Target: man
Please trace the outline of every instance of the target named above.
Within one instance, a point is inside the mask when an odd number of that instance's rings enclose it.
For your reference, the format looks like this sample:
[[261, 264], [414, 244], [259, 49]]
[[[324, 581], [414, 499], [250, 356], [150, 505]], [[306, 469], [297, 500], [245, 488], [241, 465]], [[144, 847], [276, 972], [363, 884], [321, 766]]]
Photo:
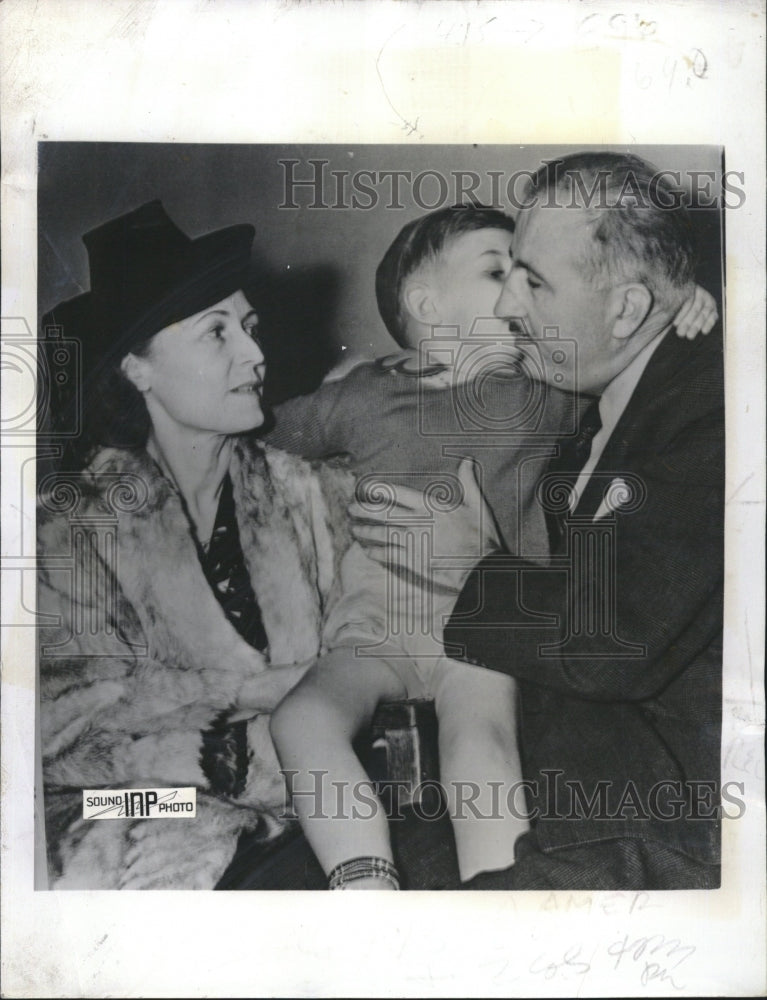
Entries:
[[[688, 217], [652, 166], [633, 156], [582, 152], [541, 168], [531, 179], [526, 209], [520, 213], [512, 245], [513, 265], [495, 312], [525, 326], [518, 346], [543, 358], [542, 378], [557, 370], [560, 387], [591, 397], [578, 437], [564, 443], [538, 490], [550, 524], [553, 563], [546, 568], [498, 554], [489, 555], [470, 572], [435, 566], [435, 581], [462, 587], [443, 637], [447, 653], [518, 678], [520, 707], [519, 736], [533, 828], [517, 842], [515, 865], [466, 882], [467, 888], [606, 889], [710, 888], [719, 885], [719, 751], [721, 720], [724, 429], [721, 336], [687, 341], [668, 335], [674, 315], [694, 284], [694, 257]], [[476, 550], [476, 510], [434, 516], [435, 550], [449, 539], [455, 558]], [[397, 518], [389, 511], [384, 527], [360, 526], [359, 540], [380, 543]], [[405, 550], [390, 546], [382, 560], [408, 569]], [[544, 362], [569, 339], [575, 347], [557, 367]]]
[[[506, 320], [492, 315], [510, 268], [509, 248], [515, 225], [510, 217], [491, 207], [468, 205], [439, 209], [412, 220], [399, 231], [377, 267], [375, 286], [379, 314], [400, 351], [386, 357], [336, 368], [315, 392], [288, 400], [275, 409], [276, 425], [265, 438], [269, 444], [311, 460], [346, 455], [357, 474], [395, 484], [418, 485], [456, 473], [462, 456], [471, 456], [479, 472], [482, 489], [507, 550], [546, 563], [549, 547], [543, 512], [531, 501], [536, 481], [546, 467], [555, 441], [575, 420], [575, 402], [558, 381], [560, 362], [550, 356], [563, 348], [552, 343], [547, 362], [553, 366], [548, 385], [540, 377], [541, 353], [520, 360]], [[703, 289], [695, 287], [674, 318], [677, 334], [688, 337], [709, 329], [717, 316], [712, 297]]]

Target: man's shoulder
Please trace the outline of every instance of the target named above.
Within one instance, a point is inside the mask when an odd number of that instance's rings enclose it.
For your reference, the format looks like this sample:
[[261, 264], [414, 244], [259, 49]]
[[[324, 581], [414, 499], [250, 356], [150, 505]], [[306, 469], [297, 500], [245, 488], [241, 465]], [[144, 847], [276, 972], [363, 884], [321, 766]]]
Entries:
[[[684, 469], [684, 475], [690, 477], [695, 469], [702, 473], [720, 476], [725, 446], [722, 338], [713, 333], [694, 341], [681, 340], [672, 332], [664, 339], [650, 360], [615, 430], [605, 454], [612, 457], [615, 447], [621, 455], [637, 451], [643, 463], [652, 462], [665, 476], [670, 468]], [[673, 451], [675, 456], [672, 462], [669, 456]]]
[[717, 412], [723, 413], [724, 397], [723, 363], [724, 355], [721, 329], [717, 328], [709, 334], [690, 341], [676, 336], [673, 331], [666, 336], [650, 360], [631, 402], [632, 407], [647, 407], [655, 412], [661, 409], [674, 411], [679, 422], [689, 422]]
[[[707, 335], [698, 335], [695, 339], [691, 340], [677, 336], [673, 330], [666, 335], [654, 356], [655, 364], [655, 378], [682, 386], [695, 382], [702, 378], [714, 388], [722, 376], [723, 364], [723, 336], [721, 326], [718, 326]], [[648, 366], [648, 371], [653, 369], [652, 361]]]

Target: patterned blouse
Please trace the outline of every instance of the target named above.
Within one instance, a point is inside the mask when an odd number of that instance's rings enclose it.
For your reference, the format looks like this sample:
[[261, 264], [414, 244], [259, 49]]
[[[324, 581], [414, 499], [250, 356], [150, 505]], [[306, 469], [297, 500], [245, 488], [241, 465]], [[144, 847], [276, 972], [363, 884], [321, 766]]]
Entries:
[[227, 475], [222, 487], [214, 529], [210, 540], [206, 548], [200, 547], [200, 560], [204, 574], [227, 618], [244, 640], [260, 651], [265, 651], [268, 643], [261, 616], [242, 553], [236, 517], [231, 479]]
[[[198, 552], [203, 572], [227, 618], [244, 640], [261, 652], [266, 652], [268, 642], [259, 607], [251, 583], [241, 548], [231, 481], [227, 475], [222, 487], [213, 533], [207, 546], [198, 545]], [[201, 759], [202, 768], [215, 793], [237, 797], [245, 788], [248, 768], [246, 722], [228, 723], [228, 712], [222, 712], [211, 728], [202, 734], [203, 745]]]

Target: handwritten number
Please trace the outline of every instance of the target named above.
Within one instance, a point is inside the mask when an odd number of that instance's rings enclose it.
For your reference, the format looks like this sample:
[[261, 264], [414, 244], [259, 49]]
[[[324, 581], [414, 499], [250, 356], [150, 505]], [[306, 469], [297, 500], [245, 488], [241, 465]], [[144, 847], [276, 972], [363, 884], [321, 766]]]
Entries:
[[640, 89], [645, 90], [651, 86], [652, 82], [652, 76], [649, 74], [642, 71], [642, 64], [637, 61], [635, 68], [635, 79], [637, 84]]
[[663, 934], [638, 938], [629, 943], [628, 935], [624, 935], [622, 939], [614, 941], [608, 948], [608, 954], [616, 959], [614, 969], [617, 970], [624, 956], [628, 956], [635, 963], [640, 961], [645, 955], [656, 956], [669, 963], [665, 966], [659, 961], [644, 960], [644, 966], [640, 975], [642, 986], [656, 979], [670, 984], [676, 991], [685, 988], [676, 982], [670, 972], [676, 969], [696, 952], [696, 947], [683, 945], [679, 939], [666, 939]]
[[699, 79], [705, 79], [707, 70], [707, 60], [703, 52], [698, 48], [694, 48], [692, 51], [692, 71], [695, 77]]
[[591, 969], [590, 963], [578, 960], [582, 950], [581, 946], [572, 946], [562, 955], [562, 960], [558, 962], [552, 961], [546, 962], [545, 956], [540, 956], [530, 965], [530, 971], [534, 974], [542, 974], [548, 982], [561, 972], [566, 975], [568, 972], [574, 975], [586, 975]]
[[[677, 67], [677, 60], [673, 58], [673, 62], [669, 56], [664, 61], [664, 74], [668, 79], [668, 88], [670, 91], [673, 85]], [[669, 68], [669, 63], [670, 65], [670, 71]]]

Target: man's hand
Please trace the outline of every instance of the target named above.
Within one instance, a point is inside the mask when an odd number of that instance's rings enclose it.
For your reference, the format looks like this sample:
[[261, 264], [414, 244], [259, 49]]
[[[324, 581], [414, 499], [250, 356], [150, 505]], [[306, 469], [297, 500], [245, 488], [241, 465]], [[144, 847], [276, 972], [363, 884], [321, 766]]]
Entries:
[[363, 495], [349, 507], [353, 534], [371, 558], [387, 568], [410, 586], [431, 594], [436, 613], [449, 613], [471, 569], [484, 556], [502, 547], [494, 518], [480, 490], [471, 458], [463, 458], [458, 471], [460, 493], [453, 502], [404, 486], [391, 487], [396, 497], [383, 509], [375, 496]]
[[708, 334], [718, 320], [718, 312], [716, 303], [712, 295], [700, 286], [696, 285], [694, 293], [682, 306], [673, 320], [678, 336], [687, 339], [694, 339], [699, 333]]

